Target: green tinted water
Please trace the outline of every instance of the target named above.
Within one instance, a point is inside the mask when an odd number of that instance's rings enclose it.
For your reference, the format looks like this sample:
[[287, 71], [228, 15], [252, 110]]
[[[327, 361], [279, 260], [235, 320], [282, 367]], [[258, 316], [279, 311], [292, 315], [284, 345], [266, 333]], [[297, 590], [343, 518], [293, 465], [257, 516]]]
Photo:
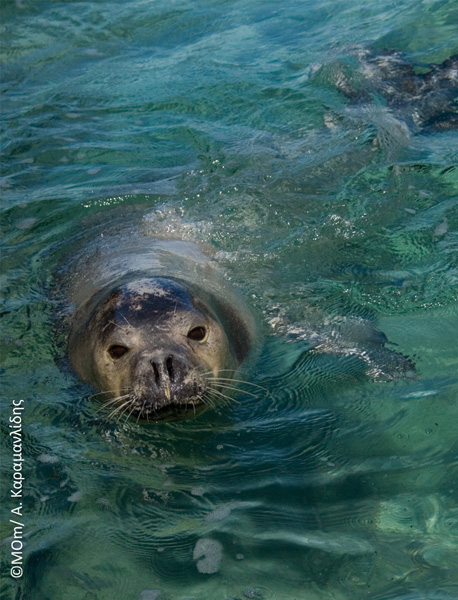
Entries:
[[[417, 63], [441, 62], [457, 50], [455, 3], [442, 1], [362, 2], [185, 2], [32, 2], [2, 2], [2, 131], [3, 135], [2, 360], [2, 598], [158, 600], [259, 598], [285, 600], [458, 598], [457, 417], [457, 316], [457, 132], [401, 132], [396, 123], [382, 122], [378, 110], [352, 106], [336, 89], [336, 64], [344, 64], [353, 78], [358, 78], [354, 46], [400, 50]], [[169, 232], [214, 246], [223, 272], [252, 305], [267, 335], [264, 349], [249, 374], [250, 381], [269, 388], [270, 395], [241, 393], [234, 403], [187, 421], [150, 426], [105, 421], [88, 389], [67, 371], [54, 331], [55, 307], [50, 293], [56, 268], [99, 214], [109, 222], [120, 213], [147, 215], [152, 232]], [[332, 332], [348, 314], [376, 319], [396, 349], [414, 359], [420, 376], [414, 381], [371, 381], [356, 375], [352, 362], [337, 354], [297, 361], [312, 332]], [[11, 498], [13, 475], [13, 402], [24, 401], [20, 420], [24, 483], [22, 499]], [[13, 522], [20, 522], [23, 577], [11, 578]], [[22, 501], [21, 515], [10, 513]]]

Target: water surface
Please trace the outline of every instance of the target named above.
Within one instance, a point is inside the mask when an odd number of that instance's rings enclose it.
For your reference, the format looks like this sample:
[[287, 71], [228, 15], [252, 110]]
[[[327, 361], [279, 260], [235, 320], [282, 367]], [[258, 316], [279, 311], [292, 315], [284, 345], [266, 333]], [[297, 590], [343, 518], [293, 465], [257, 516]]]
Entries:
[[[100, 2], [4, 1], [1, 6], [3, 167], [2, 172], [3, 403], [2, 408], [2, 597], [32, 600], [176, 600], [193, 599], [358, 600], [458, 599], [457, 416], [458, 247], [457, 132], [414, 129], [405, 113], [387, 110], [382, 96], [375, 95], [369, 104], [353, 103], [336, 89], [340, 73], [359, 81], [358, 50], [396, 50], [419, 66], [442, 62], [457, 51], [457, 15], [455, 2], [406, 0], [395, 2], [332, 1], [114, 1]], [[55, 337], [55, 272], [77, 245], [80, 233], [122, 214], [145, 216], [152, 233], [165, 232], [213, 246], [222, 271], [252, 306], [263, 329], [264, 348], [245, 376], [270, 393], [241, 391], [233, 403], [186, 421], [149, 426], [123, 421], [106, 422], [89, 390], [66, 369], [61, 339]], [[418, 379], [367, 378], [343, 350], [318, 357], [304, 354], [311, 337], [340, 330], [354, 319], [379, 325], [396, 349], [416, 361]], [[22, 578], [11, 578], [12, 497], [12, 409], [23, 398], [22, 420], [24, 553]]]

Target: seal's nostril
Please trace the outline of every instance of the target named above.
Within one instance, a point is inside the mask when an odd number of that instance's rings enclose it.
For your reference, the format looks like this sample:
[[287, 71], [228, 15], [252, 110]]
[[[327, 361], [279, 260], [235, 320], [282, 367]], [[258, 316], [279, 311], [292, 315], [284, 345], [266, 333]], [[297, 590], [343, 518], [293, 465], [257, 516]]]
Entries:
[[155, 362], [153, 361], [151, 361], [151, 362], [153, 369], [156, 383], [159, 384], [160, 380], [160, 374], [157, 366]]
[[166, 360], [166, 369], [170, 379], [170, 381], [173, 381], [174, 377], [174, 371], [173, 356], [169, 356]]
[[157, 360], [151, 360], [150, 363], [152, 366], [154, 374], [155, 382], [158, 386], [159, 385], [165, 384], [167, 380], [173, 383], [175, 375], [174, 363], [174, 359], [172, 355], [170, 355], [162, 362], [163, 359]]

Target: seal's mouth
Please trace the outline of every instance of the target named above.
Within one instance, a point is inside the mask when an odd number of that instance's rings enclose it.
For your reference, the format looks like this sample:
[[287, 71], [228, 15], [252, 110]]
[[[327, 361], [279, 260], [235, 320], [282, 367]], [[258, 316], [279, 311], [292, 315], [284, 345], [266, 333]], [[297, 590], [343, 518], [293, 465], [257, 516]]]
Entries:
[[156, 407], [149, 405], [138, 407], [131, 411], [130, 418], [139, 422], [154, 422], [154, 423], [165, 420], [170, 421], [176, 421], [196, 416], [202, 412], [205, 408], [205, 404], [199, 399], [197, 399], [184, 403], [180, 403], [172, 402], [164, 406]]

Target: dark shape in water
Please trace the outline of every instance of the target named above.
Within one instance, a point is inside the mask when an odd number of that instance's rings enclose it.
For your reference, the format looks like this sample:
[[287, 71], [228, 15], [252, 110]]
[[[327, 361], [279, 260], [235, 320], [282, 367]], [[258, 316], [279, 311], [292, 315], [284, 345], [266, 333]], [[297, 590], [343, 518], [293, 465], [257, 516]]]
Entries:
[[356, 82], [343, 69], [335, 79], [335, 86], [347, 97], [357, 104], [373, 102], [377, 95], [382, 95], [388, 107], [399, 113], [415, 128], [436, 131], [452, 130], [458, 127], [458, 55], [454, 55], [439, 64], [415, 65], [407, 61], [400, 52], [388, 51], [378, 54], [365, 50], [360, 50], [357, 55], [363, 80]]

